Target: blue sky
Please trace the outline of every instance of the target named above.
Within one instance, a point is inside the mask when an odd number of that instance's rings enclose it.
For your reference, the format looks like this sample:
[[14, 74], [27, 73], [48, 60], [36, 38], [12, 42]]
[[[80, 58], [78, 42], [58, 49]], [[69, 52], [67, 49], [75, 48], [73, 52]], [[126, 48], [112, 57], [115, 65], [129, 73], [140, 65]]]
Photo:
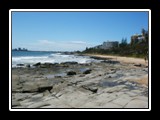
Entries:
[[29, 49], [30, 50], [58, 51], [66, 51], [83, 50], [87, 47], [91, 47], [102, 44], [103, 42], [108, 40], [111, 41], [118, 41], [120, 42], [123, 37], [128, 39], [127, 40], [129, 44], [131, 35], [138, 33], [139, 34], [141, 33], [141, 29], [143, 28], [148, 30], [148, 12], [12, 12], [12, 48], [16, 48], [20, 47]]

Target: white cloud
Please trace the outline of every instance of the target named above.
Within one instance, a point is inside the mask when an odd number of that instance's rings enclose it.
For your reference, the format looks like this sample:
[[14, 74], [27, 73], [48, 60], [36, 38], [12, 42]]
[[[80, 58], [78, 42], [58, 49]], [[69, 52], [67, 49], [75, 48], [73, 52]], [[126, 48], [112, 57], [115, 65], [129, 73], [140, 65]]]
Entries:
[[28, 50], [32, 50], [47, 51], [72, 51], [81, 50], [85, 50], [86, 47], [91, 47], [96, 46], [83, 41], [71, 41], [65, 42], [67, 41], [59, 41], [58, 43], [56, 39], [56, 41], [46, 40], [39, 40], [36, 42], [31, 44], [31, 43], [26, 46], [26, 48], [30, 49]]
[[37, 41], [41, 44], [54, 44], [55, 42], [47, 40], [39, 40]]
[[82, 41], [72, 41], [69, 43], [78, 44], [86, 44], [86, 42]]

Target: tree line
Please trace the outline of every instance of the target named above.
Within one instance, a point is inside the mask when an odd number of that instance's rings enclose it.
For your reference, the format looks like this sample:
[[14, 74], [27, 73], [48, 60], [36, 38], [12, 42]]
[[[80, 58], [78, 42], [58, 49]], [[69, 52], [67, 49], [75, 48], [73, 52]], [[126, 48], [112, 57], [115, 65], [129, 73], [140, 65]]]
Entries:
[[[109, 49], [104, 49], [92, 47], [93, 48], [87, 48], [83, 51], [81, 52], [84, 53], [100, 54], [116, 55], [123, 56], [134, 57], [138, 57], [143, 58], [147, 56], [148, 56], [148, 49], [149, 45], [148, 40], [148, 31], [143, 29], [142, 28], [141, 34], [142, 32], [141, 37], [143, 37], [143, 39], [142, 40], [138, 40], [138, 36], [136, 39], [136, 34], [134, 39], [132, 39], [130, 43], [127, 43], [127, 38], [122, 38], [122, 39], [118, 47], [113, 47]], [[137, 42], [132, 42], [135, 41]]]

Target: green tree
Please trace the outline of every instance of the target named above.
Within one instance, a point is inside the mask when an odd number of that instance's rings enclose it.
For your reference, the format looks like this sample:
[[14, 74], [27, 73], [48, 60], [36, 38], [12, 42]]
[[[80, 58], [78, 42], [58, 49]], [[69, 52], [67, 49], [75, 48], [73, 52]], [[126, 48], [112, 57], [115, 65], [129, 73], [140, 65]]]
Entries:
[[141, 31], [141, 32], [144, 37], [146, 33], [146, 31], [143, 27]]
[[127, 45], [127, 38], [124, 39], [123, 37], [119, 46], [122, 47], [128, 46]]

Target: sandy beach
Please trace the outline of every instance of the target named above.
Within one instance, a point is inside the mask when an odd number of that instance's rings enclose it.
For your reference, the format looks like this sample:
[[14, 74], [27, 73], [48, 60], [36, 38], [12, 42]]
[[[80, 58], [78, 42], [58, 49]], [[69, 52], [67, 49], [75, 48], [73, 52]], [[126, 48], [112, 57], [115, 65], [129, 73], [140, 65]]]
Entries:
[[118, 61], [124, 63], [138, 64], [148, 65], [148, 60], [145, 61], [144, 59], [140, 58], [126, 57], [116, 56], [106, 55], [92, 54], [87, 54], [85, 55], [91, 56], [103, 58], [110, 58], [110, 59]]
[[43, 63], [45, 64], [38, 63], [33, 67], [26, 67], [12, 68], [12, 108], [75, 108], [148, 108], [148, 67], [143, 59], [120, 57], [110, 56], [94, 55], [94, 57], [102, 58], [101, 62], [94, 62], [82, 64], [75, 62], [67, 62], [58, 64], [48, 63]]

